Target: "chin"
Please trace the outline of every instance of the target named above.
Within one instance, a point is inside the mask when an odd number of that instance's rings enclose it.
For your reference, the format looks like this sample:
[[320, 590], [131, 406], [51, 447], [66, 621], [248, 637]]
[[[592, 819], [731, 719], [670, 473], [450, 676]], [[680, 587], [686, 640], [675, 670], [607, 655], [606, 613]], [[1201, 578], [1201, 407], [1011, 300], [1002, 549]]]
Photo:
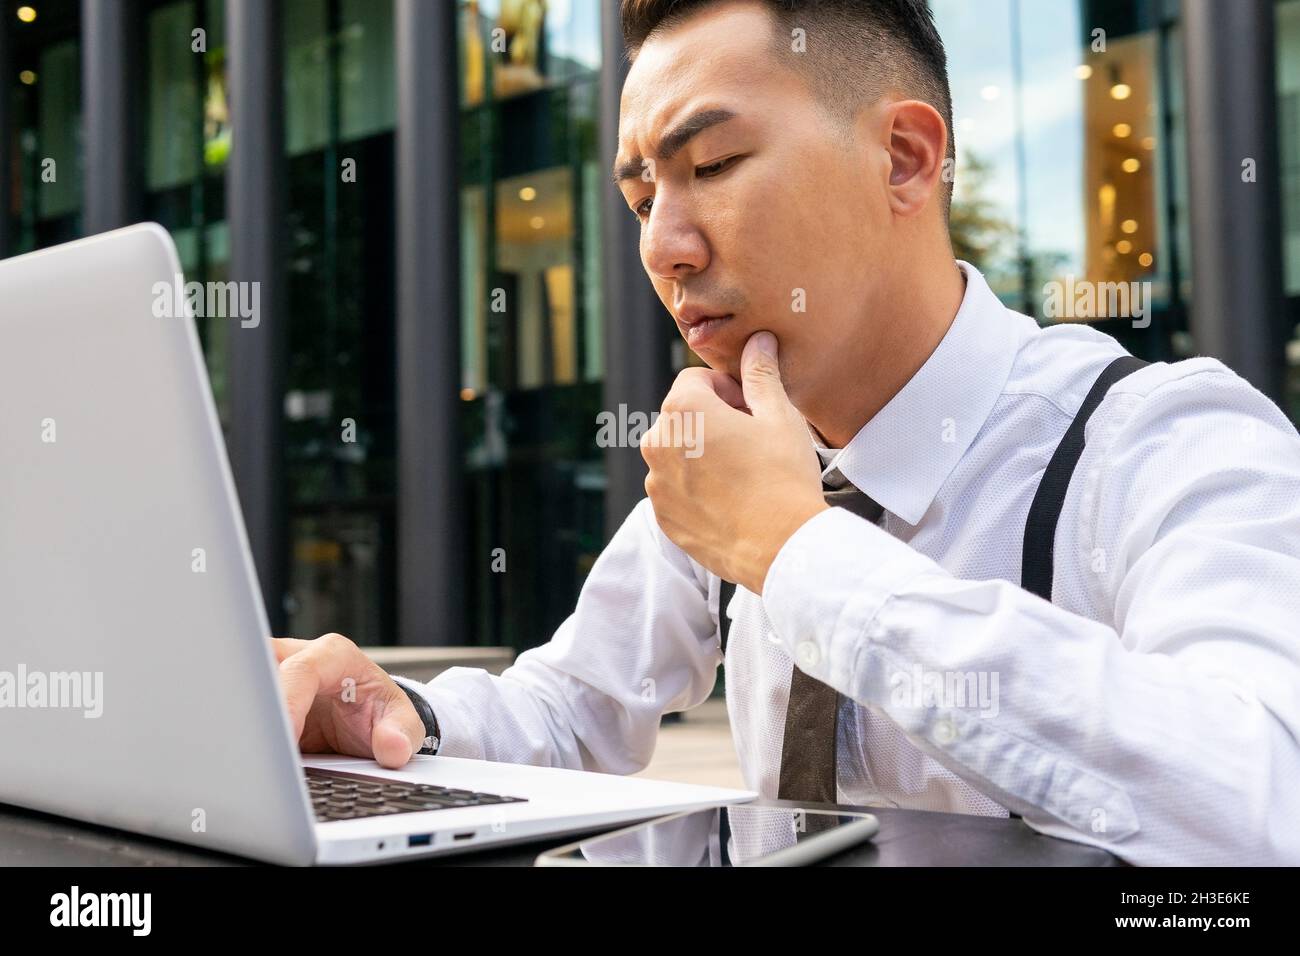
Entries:
[[708, 349], [695, 352], [710, 369], [726, 373], [737, 381], [740, 381], [741, 374], [740, 367], [740, 354], [733, 355], [729, 353], [713, 349]]

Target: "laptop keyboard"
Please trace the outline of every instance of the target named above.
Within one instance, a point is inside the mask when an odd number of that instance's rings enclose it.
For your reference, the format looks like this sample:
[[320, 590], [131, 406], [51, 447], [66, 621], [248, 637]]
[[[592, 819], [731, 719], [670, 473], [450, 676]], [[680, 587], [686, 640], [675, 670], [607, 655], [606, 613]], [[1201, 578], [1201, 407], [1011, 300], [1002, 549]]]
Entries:
[[322, 822], [355, 819], [391, 814], [519, 802], [527, 802], [525, 798], [506, 796], [395, 780], [305, 767], [309, 795], [316, 818]]

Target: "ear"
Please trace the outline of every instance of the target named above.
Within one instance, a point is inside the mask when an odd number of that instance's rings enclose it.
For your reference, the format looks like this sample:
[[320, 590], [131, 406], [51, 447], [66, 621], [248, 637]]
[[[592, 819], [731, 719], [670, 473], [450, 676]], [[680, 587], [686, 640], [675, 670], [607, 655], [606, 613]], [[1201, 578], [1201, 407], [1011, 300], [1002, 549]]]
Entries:
[[907, 100], [891, 104], [885, 117], [891, 168], [889, 182], [889, 198], [892, 211], [897, 217], [914, 217], [941, 191], [948, 137], [945, 122], [938, 112], [926, 102]]

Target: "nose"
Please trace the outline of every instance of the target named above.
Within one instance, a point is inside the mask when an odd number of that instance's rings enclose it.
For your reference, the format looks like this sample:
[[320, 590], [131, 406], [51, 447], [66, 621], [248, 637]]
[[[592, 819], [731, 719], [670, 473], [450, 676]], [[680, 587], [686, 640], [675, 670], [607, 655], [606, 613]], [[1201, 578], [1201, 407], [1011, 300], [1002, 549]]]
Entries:
[[644, 267], [651, 279], [672, 280], [703, 271], [709, 263], [709, 248], [704, 235], [693, 220], [688, 207], [675, 201], [661, 189], [655, 199], [648, 219], [641, 235], [641, 255]]

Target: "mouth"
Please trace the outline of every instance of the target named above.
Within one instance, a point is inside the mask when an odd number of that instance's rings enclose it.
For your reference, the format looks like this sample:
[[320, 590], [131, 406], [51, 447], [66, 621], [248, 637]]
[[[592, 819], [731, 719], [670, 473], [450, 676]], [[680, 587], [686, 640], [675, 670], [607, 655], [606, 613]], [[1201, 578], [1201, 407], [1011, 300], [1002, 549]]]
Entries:
[[733, 320], [734, 315], [729, 313], [720, 315], [697, 314], [691, 315], [684, 315], [679, 318], [679, 323], [683, 329], [686, 342], [692, 349], [697, 351], [715, 339], [725, 325]]

